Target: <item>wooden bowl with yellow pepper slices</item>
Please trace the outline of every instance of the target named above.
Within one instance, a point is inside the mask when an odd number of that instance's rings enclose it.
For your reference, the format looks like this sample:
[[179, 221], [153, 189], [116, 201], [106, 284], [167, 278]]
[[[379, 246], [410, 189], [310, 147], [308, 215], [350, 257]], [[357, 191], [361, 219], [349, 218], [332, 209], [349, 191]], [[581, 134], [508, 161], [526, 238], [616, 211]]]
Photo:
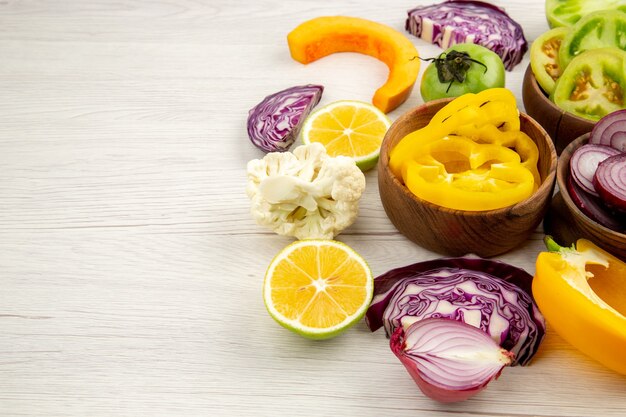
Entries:
[[539, 225], [548, 207], [554, 187], [557, 157], [553, 143], [543, 128], [529, 116], [518, 111], [514, 95], [505, 88], [494, 88], [475, 94], [467, 94], [457, 98], [435, 100], [407, 111], [392, 124], [382, 143], [378, 168], [379, 192], [383, 206], [390, 220], [401, 233], [417, 244], [434, 252], [455, 256], [471, 253], [484, 257], [496, 256], [521, 245]]

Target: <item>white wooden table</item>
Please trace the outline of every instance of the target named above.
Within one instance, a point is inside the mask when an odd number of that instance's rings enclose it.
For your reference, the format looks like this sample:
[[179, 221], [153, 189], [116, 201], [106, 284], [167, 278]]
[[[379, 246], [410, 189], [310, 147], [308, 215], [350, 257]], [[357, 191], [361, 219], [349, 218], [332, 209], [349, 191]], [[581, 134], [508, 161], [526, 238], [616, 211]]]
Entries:
[[[319, 82], [326, 87], [321, 105], [340, 99], [368, 100], [387, 75], [386, 66], [370, 57], [337, 53], [305, 67], [289, 58], [285, 35], [302, 21], [316, 16], [340, 14], [373, 19], [403, 31], [406, 11], [421, 1], [229, 1], [225, 0], [41, 1], [0, 0], [0, 416], [458, 416], [626, 416], [626, 379], [587, 359], [550, 330], [532, 366], [508, 369], [481, 394], [464, 403], [442, 406], [422, 396], [379, 332], [371, 334], [362, 322], [337, 339], [321, 342], [308, 341], [279, 327], [267, 314], [260, 294], [264, 271], [272, 257], [291, 241], [253, 224], [245, 191], [245, 163], [262, 155], [246, 138], [246, 111], [268, 94], [293, 85]], [[358, 221], [338, 238], [362, 253], [377, 275], [388, 269], [441, 256], [422, 249], [400, 235], [385, 216], [378, 193], [375, 170], [366, 174], [368, 184]], [[542, 1], [534, 0], [497, 1], [522, 25], [530, 42], [547, 29]], [[534, 273], [534, 258], [543, 248], [539, 229], [524, 246], [499, 258]], [[529, 56], [508, 75], [507, 85], [521, 101], [521, 80]], [[441, 49], [412, 38], [423, 57], [436, 56]], [[417, 89], [408, 101], [390, 115], [392, 119], [421, 102]]]

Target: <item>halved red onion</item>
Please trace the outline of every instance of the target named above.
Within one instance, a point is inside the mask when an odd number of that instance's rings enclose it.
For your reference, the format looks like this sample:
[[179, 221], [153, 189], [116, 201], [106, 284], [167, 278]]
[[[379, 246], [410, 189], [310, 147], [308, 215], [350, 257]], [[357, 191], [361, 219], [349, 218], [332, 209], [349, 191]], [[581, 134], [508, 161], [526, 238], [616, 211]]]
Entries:
[[500, 347], [487, 333], [473, 326], [454, 320], [439, 318], [430, 318], [417, 321], [406, 327], [398, 327], [391, 336], [390, 345], [391, 349], [405, 367], [423, 393], [432, 399], [442, 402], [453, 402], [462, 401], [482, 391], [488, 383], [499, 376], [503, 368], [511, 363], [513, 354]]
[[607, 158], [598, 165], [595, 175], [593, 179], [593, 183], [598, 193], [607, 206], [619, 211], [626, 213], [626, 153], [622, 153], [617, 155]]
[[612, 147], [621, 152], [626, 152], [626, 109], [622, 109], [611, 113], [599, 120], [595, 125], [590, 135], [589, 143], [603, 145]]
[[570, 160], [570, 171], [573, 178], [580, 187], [587, 192], [595, 196], [599, 196], [593, 185], [593, 180], [598, 164], [608, 157], [621, 153], [615, 149], [608, 146], [587, 143], [575, 150]]
[[598, 197], [591, 195], [580, 188], [575, 182], [570, 174], [567, 179], [567, 191], [574, 204], [588, 217], [592, 220], [612, 230], [619, 231], [623, 230], [626, 226], [626, 220], [623, 224], [616, 219], [603, 205]]
[[250, 110], [247, 122], [248, 135], [254, 145], [265, 152], [286, 152], [297, 138], [304, 121], [311, 111], [320, 101], [323, 91], [323, 85], [307, 85], [291, 87], [268, 96]]

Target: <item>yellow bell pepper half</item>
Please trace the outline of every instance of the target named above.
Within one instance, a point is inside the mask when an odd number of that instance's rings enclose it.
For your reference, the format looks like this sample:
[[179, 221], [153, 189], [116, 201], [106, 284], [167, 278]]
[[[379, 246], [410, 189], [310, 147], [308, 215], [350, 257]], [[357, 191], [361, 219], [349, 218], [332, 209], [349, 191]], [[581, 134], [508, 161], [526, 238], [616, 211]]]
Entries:
[[530, 196], [535, 188], [534, 174], [520, 163], [520, 154], [506, 147], [492, 144], [479, 144], [466, 137], [450, 136], [417, 147], [418, 157], [405, 163], [402, 172], [402, 177], [407, 188], [415, 195], [425, 200], [443, 207], [459, 210], [479, 211], [496, 209], [512, 205]]
[[[581, 239], [576, 242], [576, 248], [557, 248], [557, 251], [540, 253], [536, 261], [536, 271], [532, 285], [533, 295], [539, 308], [552, 328], [564, 339], [578, 349], [607, 367], [626, 376], [626, 264], [587, 240]], [[551, 238], [547, 237], [548, 247], [556, 245]]]

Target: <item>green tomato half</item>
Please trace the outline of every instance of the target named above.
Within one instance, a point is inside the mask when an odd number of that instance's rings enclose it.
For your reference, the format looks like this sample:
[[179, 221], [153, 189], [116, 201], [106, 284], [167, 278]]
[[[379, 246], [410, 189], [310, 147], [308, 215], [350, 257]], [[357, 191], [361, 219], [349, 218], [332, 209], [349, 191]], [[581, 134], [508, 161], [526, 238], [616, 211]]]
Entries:
[[565, 69], [556, 84], [552, 98], [555, 104], [564, 110], [590, 120], [596, 121], [608, 114], [626, 107], [625, 99], [626, 89], [626, 52], [616, 48], [599, 48], [584, 52], [575, 57]]
[[492, 51], [480, 45], [469, 43], [463, 43], [454, 45], [443, 52], [437, 59], [444, 59], [451, 51], [464, 52], [469, 54], [470, 58], [483, 64], [483, 65], [473, 62], [466, 62], [470, 66], [464, 73], [463, 82], [457, 80], [440, 82], [436, 63], [432, 62], [425, 70], [421, 80], [420, 91], [422, 97], [425, 102], [441, 98], [452, 97], [457, 97], [467, 93], [476, 93], [491, 88], [505, 87], [505, 71], [503, 63], [500, 57]]
[[558, 57], [560, 46], [569, 29], [564, 27], [560, 27], [549, 30], [538, 37], [532, 44], [530, 51], [530, 62], [533, 73], [537, 81], [541, 87], [548, 95], [552, 93], [554, 89], [556, 81], [560, 76], [562, 69], [559, 64], [559, 57]]
[[559, 49], [559, 63], [562, 68], [566, 68], [575, 56], [585, 51], [600, 48], [615, 47], [626, 51], [626, 13], [615, 10], [606, 10], [589, 14], [578, 21], [571, 29], [564, 38]]
[[546, 0], [545, 5], [545, 11], [547, 20], [551, 28], [560, 27], [570, 27], [583, 17], [600, 10], [618, 10], [626, 13], [626, 0]]

